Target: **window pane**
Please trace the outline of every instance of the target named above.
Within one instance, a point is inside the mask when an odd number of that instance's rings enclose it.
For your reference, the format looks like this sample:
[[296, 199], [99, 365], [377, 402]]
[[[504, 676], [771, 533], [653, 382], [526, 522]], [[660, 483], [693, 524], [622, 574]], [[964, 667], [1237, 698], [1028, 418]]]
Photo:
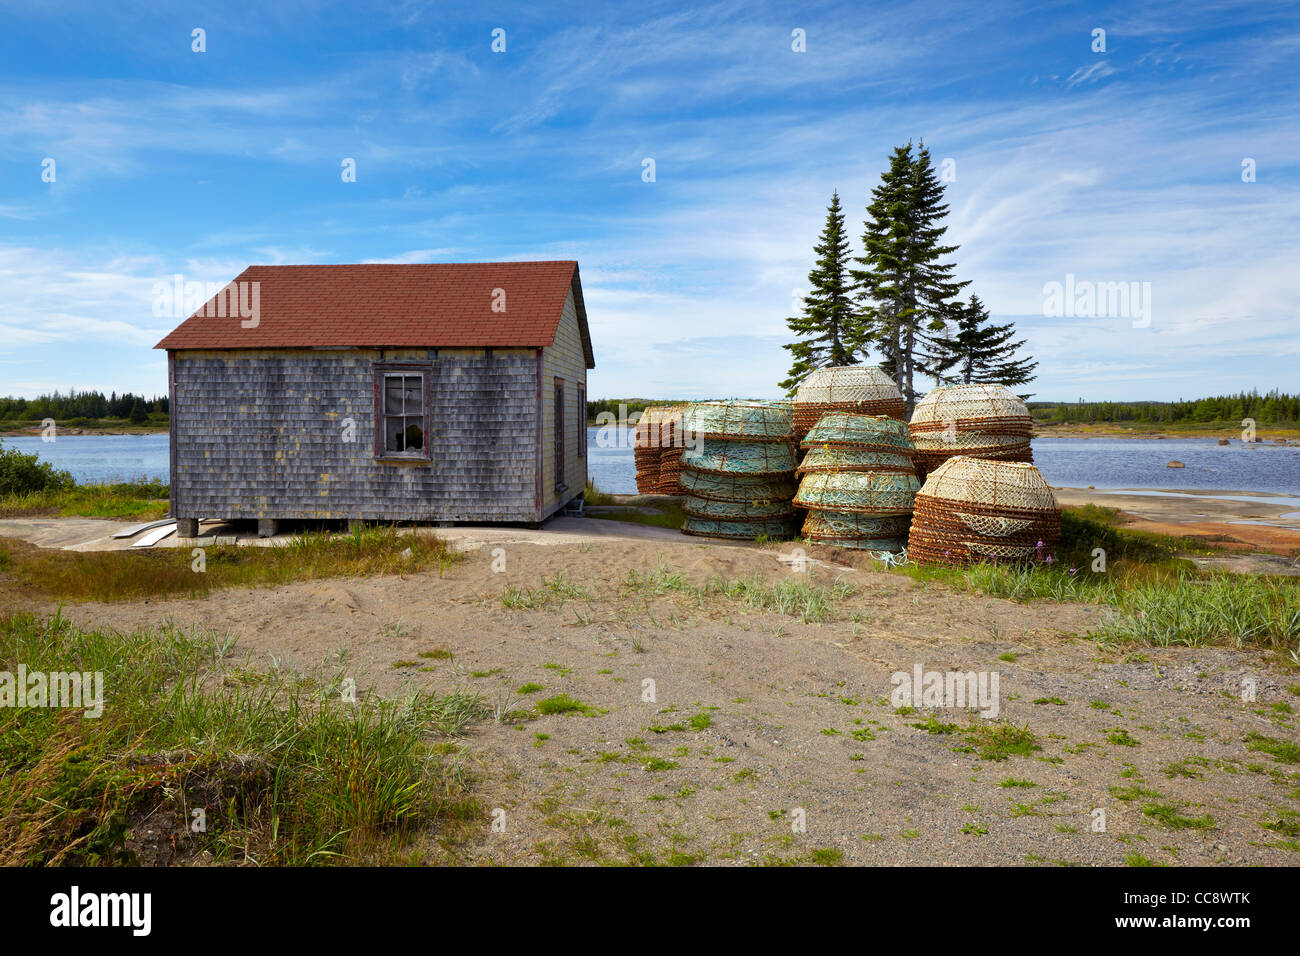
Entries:
[[400, 452], [405, 450], [405, 437], [404, 420], [400, 417], [386, 417], [384, 421], [385, 433], [385, 450], [391, 452]]
[[401, 415], [404, 411], [404, 399], [403, 378], [399, 376], [386, 376], [385, 381], [385, 401], [384, 414], [389, 415]]
[[403, 413], [407, 415], [422, 415], [423, 409], [422, 395], [423, 377], [418, 375], [404, 377], [404, 395], [405, 401]]
[[407, 418], [404, 432], [406, 449], [414, 451], [423, 449], [424, 445], [424, 434], [420, 423], [422, 419], [418, 418]]

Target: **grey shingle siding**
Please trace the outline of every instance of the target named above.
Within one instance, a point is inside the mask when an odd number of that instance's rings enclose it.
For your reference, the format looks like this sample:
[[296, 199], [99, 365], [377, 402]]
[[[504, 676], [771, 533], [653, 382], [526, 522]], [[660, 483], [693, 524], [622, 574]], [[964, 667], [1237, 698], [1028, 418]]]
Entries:
[[[372, 520], [537, 521], [537, 362], [535, 350], [384, 350], [323, 349], [295, 351], [179, 351], [174, 355], [173, 440], [175, 446], [172, 485], [177, 518], [350, 518]], [[374, 459], [374, 361], [418, 361], [432, 364], [431, 461], [393, 463]], [[355, 422], [355, 441], [344, 442], [345, 420]]]

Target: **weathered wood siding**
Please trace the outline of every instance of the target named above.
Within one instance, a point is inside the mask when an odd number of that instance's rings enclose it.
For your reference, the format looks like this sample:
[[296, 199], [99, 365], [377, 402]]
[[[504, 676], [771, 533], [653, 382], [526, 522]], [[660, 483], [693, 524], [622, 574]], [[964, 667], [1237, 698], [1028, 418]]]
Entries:
[[[181, 351], [174, 353], [172, 411], [175, 462], [171, 479], [177, 518], [352, 518], [372, 520], [536, 521], [537, 408], [536, 401], [537, 358], [535, 349], [395, 350], [315, 349], [282, 351]], [[417, 361], [432, 364], [431, 461], [394, 463], [374, 459], [374, 361]], [[346, 421], [355, 422], [354, 441], [345, 441]]]
[[[579, 452], [586, 444], [586, 409], [578, 410], [578, 386], [585, 388], [587, 371], [573, 294], [570, 290], [558, 327], [554, 344], [543, 351], [542, 372], [542, 473], [543, 513], [549, 515], [585, 490], [587, 475], [587, 457]], [[564, 379], [565, 490], [556, 490], [555, 417], [556, 412], [554, 381], [556, 377]]]

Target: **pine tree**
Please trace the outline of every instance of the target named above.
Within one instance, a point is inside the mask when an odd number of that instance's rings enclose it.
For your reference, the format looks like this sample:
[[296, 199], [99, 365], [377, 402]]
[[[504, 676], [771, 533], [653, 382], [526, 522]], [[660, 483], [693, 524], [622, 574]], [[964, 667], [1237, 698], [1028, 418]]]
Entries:
[[940, 343], [957, 296], [968, 283], [951, 277], [956, 264], [941, 262], [958, 248], [940, 244], [947, 227], [940, 224], [949, 208], [942, 200], [944, 187], [932, 165], [929, 150], [921, 143], [914, 156], [911, 143], [894, 149], [889, 168], [873, 192], [863, 236], [864, 255], [855, 260], [863, 267], [850, 272], [862, 295], [861, 311], [884, 356], [882, 367], [893, 376], [910, 410], [916, 402], [915, 378], [918, 373], [938, 378], [945, 354]]
[[131, 408], [129, 415], [129, 421], [133, 424], [140, 424], [144, 423], [148, 420], [146, 411], [140, 399], [137, 398]]
[[815, 247], [816, 264], [808, 276], [811, 290], [803, 299], [802, 314], [787, 318], [788, 327], [801, 339], [783, 347], [792, 353], [793, 362], [788, 376], [779, 386], [792, 395], [806, 375], [819, 368], [857, 363], [856, 355], [867, 337], [854, 303], [854, 285], [849, 272], [849, 245], [839, 196], [836, 190], [828, 207], [825, 226]]
[[991, 317], [978, 296], [972, 295], [967, 305], [958, 304], [954, 311], [955, 331], [938, 341], [938, 355], [934, 364], [942, 383], [993, 383], [1011, 386], [1026, 384], [1036, 377], [1033, 372], [1038, 363], [1027, 358], [1017, 358], [1015, 354], [1024, 344], [1024, 340], [1013, 340], [1016, 331], [1012, 323], [998, 325], [991, 322]]

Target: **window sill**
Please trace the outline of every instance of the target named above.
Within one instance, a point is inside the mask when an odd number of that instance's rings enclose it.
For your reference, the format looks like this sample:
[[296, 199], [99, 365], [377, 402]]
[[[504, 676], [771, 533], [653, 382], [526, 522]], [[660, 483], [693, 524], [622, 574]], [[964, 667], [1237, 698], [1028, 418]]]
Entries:
[[373, 460], [379, 463], [400, 464], [427, 464], [431, 463], [431, 458], [424, 456], [405, 455], [395, 454], [386, 454], [382, 455], [374, 456]]

